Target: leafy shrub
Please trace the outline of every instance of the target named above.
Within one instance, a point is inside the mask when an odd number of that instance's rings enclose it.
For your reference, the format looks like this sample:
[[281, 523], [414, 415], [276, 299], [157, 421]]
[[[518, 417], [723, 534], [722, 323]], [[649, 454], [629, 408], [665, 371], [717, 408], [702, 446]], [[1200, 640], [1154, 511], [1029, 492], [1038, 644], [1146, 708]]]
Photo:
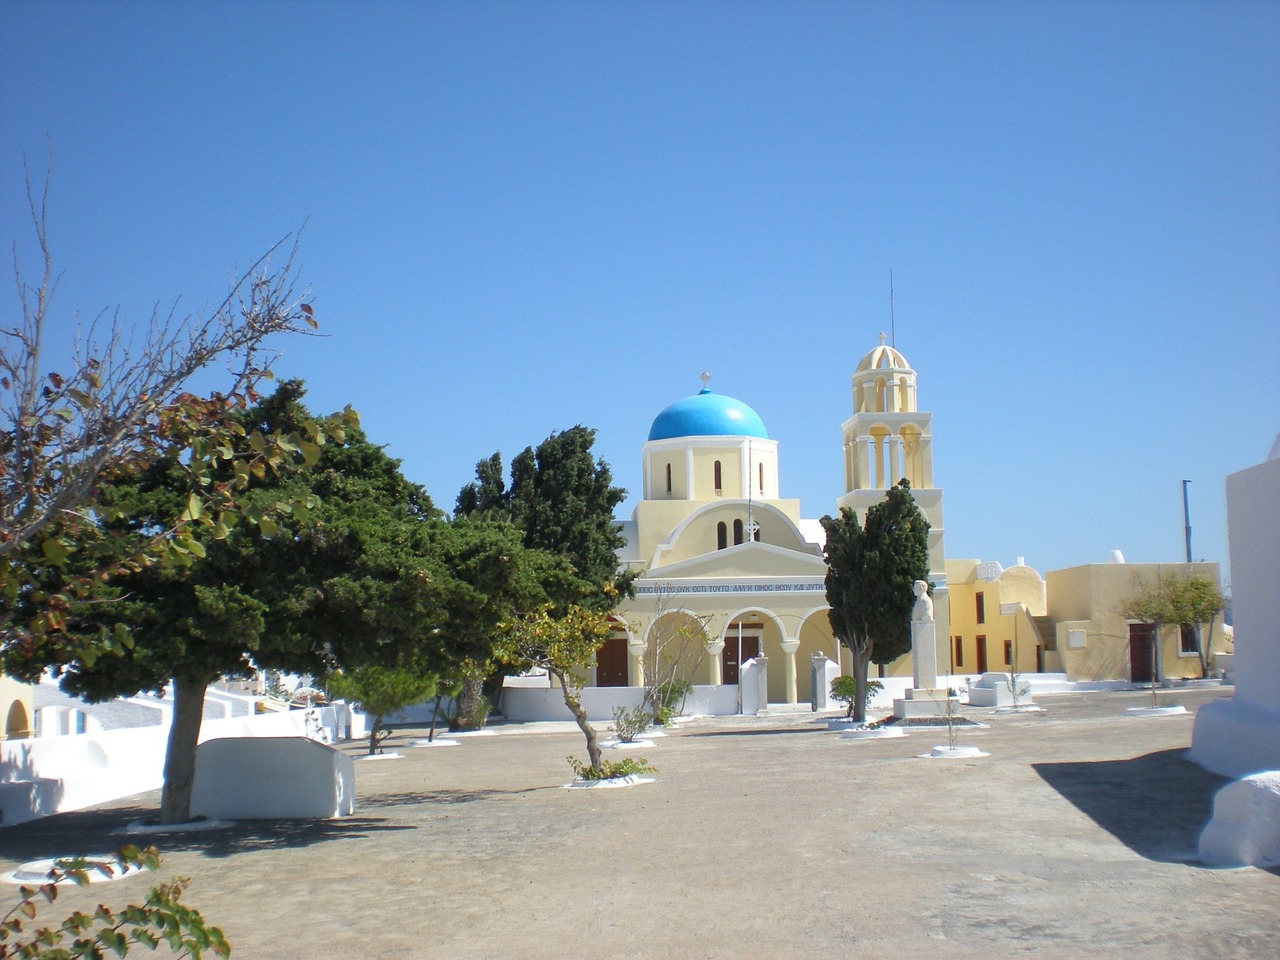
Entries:
[[657, 769], [642, 758], [626, 757], [616, 761], [602, 760], [599, 768], [594, 768], [569, 755], [567, 760], [578, 778], [589, 781], [595, 781], [620, 778], [643, 773], [656, 773]]
[[[833, 700], [847, 704], [847, 717], [852, 717], [857, 696], [856, 689], [856, 678], [851, 675], [842, 675], [832, 679], [830, 694]], [[867, 701], [883, 690], [883, 684], [877, 680], [868, 680], [866, 687], [866, 697]]]
[[655, 685], [648, 691], [648, 698], [653, 706], [653, 722], [663, 726], [668, 726], [679, 715], [685, 700], [692, 691], [693, 687], [689, 680], [672, 678]]
[[649, 728], [654, 719], [650, 711], [643, 704], [633, 708], [628, 708], [621, 706], [615, 707], [613, 713], [614, 730], [619, 740], [628, 743], [632, 742]]
[[143, 905], [130, 905], [115, 911], [101, 904], [92, 915], [75, 911], [55, 927], [35, 927], [40, 900], [52, 904], [58, 896], [58, 884], [65, 881], [81, 886], [89, 884], [91, 869], [111, 878], [117, 871], [158, 868], [161, 856], [153, 846], [142, 850], [132, 845], [123, 848], [114, 856], [114, 864], [90, 863], [83, 858], [70, 858], [56, 861], [43, 885], [18, 887], [19, 902], [0, 920], [0, 957], [45, 959], [60, 958], [99, 958], [109, 951], [120, 957], [128, 954], [130, 946], [144, 945], [153, 951], [163, 942], [175, 955], [199, 960], [206, 955], [228, 957], [231, 950], [221, 929], [207, 924], [199, 912], [180, 901], [189, 881], [179, 877], [151, 888]]

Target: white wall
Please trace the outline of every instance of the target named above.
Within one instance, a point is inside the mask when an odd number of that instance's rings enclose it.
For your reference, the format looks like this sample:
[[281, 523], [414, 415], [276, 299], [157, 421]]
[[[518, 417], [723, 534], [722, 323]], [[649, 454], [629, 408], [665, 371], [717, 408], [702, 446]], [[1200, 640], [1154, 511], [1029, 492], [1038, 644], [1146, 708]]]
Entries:
[[[163, 766], [168, 734], [168, 723], [87, 734], [0, 742], [0, 826], [23, 822], [60, 812], [74, 810], [160, 788], [163, 782]], [[303, 736], [307, 734], [305, 712], [299, 710], [204, 721], [201, 729], [200, 742], [217, 738]], [[337, 708], [327, 707], [316, 711], [329, 739], [335, 739], [338, 726]], [[350, 736], [359, 737], [363, 730], [362, 716], [353, 715]]]
[[1260, 771], [1280, 770], [1280, 592], [1276, 588], [1280, 575], [1280, 457], [1228, 476], [1226, 485], [1235, 646], [1232, 672], [1236, 682], [1233, 698], [1207, 703], [1199, 709], [1193, 731], [1191, 758], [1211, 771], [1237, 778]]

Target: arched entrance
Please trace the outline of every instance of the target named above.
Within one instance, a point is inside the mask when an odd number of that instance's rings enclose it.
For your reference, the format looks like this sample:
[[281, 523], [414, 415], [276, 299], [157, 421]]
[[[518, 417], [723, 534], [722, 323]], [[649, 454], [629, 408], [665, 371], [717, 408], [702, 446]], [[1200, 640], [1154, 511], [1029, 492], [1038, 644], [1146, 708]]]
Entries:
[[739, 684], [741, 664], [760, 654], [761, 645], [762, 625], [758, 622], [752, 623], [741, 618], [731, 624], [725, 636], [725, 642], [722, 654], [722, 684]]
[[596, 674], [595, 685], [599, 687], [618, 687], [627, 686], [629, 682], [629, 658], [626, 634], [615, 633], [606, 639], [596, 653]]
[[14, 701], [8, 710], [5, 728], [5, 739], [24, 739], [31, 737], [30, 721], [24, 704], [20, 701]]

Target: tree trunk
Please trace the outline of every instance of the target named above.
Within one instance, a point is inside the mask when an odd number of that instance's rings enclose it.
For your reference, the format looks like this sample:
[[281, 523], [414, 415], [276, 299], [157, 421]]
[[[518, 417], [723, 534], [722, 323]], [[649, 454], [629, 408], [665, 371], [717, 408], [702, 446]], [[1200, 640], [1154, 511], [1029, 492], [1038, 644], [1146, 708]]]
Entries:
[[868, 677], [868, 670], [870, 662], [870, 647], [865, 647], [861, 650], [851, 650], [852, 665], [856, 684], [855, 691], [855, 702], [853, 706], [853, 720], [859, 723], [866, 722], [866, 712]]
[[468, 677], [464, 681], [460, 692], [455, 704], [455, 727], [459, 730], [469, 730], [478, 729], [481, 724], [475, 723], [476, 709], [483, 691], [483, 677]]
[[196, 765], [196, 753], [203, 712], [206, 682], [179, 677], [174, 679], [174, 700], [164, 768], [164, 780], [161, 802], [160, 821], [164, 824], [184, 823], [191, 820], [191, 803]]
[[370, 756], [374, 755], [379, 752], [380, 735], [383, 725], [383, 716], [380, 714], [375, 714], [373, 720], [373, 724], [370, 730], [368, 754]]
[[440, 708], [443, 698], [443, 694], [439, 692], [435, 698], [431, 722], [428, 734], [428, 742], [434, 742], [434, 734], [437, 724]]
[[586, 712], [581, 705], [579, 698], [573, 692], [573, 688], [565, 682], [566, 677], [556, 672], [552, 671], [554, 677], [561, 685], [564, 702], [574, 716], [575, 721], [585, 736], [589, 762], [589, 766], [594, 770], [600, 770], [602, 766], [602, 754], [598, 742], [598, 736], [593, 726], [589, 723]]

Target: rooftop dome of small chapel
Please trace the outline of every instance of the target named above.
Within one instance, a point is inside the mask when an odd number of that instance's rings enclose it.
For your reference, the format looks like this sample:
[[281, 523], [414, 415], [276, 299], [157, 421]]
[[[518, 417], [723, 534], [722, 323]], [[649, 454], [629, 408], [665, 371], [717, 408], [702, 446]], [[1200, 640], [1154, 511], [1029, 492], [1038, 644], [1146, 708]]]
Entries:
[[698, 394], [677, 401], [666, 408], [654, 419], [648, 437], [649, 441], [698, 436], [724, 436], [768, 438], [768, 434], [762, 419], [750, 406], [732, 397], [715, 393], [704, 387]]

